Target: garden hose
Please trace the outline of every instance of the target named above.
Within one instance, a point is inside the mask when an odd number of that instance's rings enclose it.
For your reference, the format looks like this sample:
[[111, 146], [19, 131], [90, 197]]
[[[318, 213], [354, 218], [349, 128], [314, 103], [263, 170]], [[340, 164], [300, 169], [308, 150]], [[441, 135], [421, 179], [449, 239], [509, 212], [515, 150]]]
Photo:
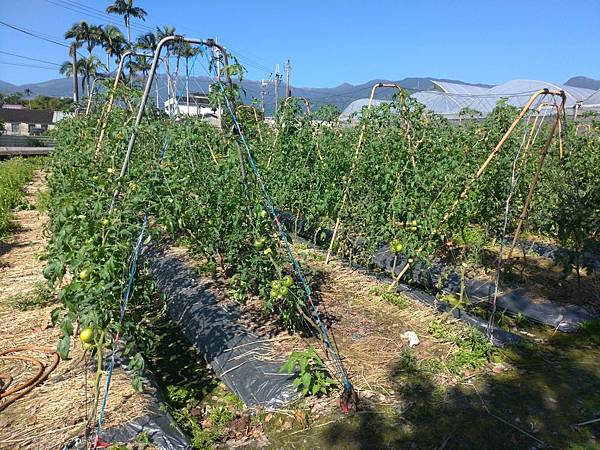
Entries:
[[[59, 362], [59, 356], [56, 351], [40, 347], [26, 346], [22, 346], [0, 351], [0, 360], [12, 360], [25, 361], [37, 366], [37, 372], [25, 382], [10, 388], [13, 378], [8, 374], [0, 374], [0, 379], [2, 382], [0, 385], [0, 411], [2, 411], [11, 404], [25, 395], [38, 385], [44, 381], [57, 366]], [[37, 358], [25, 355], [13, 355], [18, 352], [33, 352], [42, 353], [51, 356], [52, 360], [48, 363], [44, 363]]]

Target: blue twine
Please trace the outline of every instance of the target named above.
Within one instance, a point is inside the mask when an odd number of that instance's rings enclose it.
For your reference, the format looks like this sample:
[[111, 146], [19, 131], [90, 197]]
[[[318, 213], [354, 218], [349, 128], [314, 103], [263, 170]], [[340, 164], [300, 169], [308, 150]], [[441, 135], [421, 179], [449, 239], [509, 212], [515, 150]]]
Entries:
[[[344, 389], [348, 391], [352, 389], [352, 385], [349, 380], [340, 357], [331, 341], [327, 330], [321, 319], [317, 308], [312, 299], [312, 292], [306, 280], [300, 265], [293, 254], [285, 227], [278, 218], [271, 199], [255, 162], [248, 144], [244, 136], [236, 116], [232, 108], [227, 95], [224, 95], [225, 104], [227, 108], [238, 133], [239, 138], [245, 149], [250, 166], [255, 176], [263, 197], [266, 202], [270, 213], [276, 223], [288, 257], [292, 263], [294, 270], [302, 285], [312, 314], [318, 324], [319, 330], [328, 347], [341, 379], [343, 383]], [[218, 82], [222, 93], [226, 93], [221, 81]]]
[[[124, 319], [127, 306], [132, 294], [134, 284], [136, 276], [139, 258], [141, 253], [144, 238], [148, 224], [148, 210], [146, 210], [143, 219], [139, 234], [134, 249], [133, 249], [127, 285], [123, 291], [122, 298], [120, 305], [120, 315], [118, 325], [120, 326]], [[109, 390], [115, 363], [116, 348], [120, 340], [120, 332], [117, 332], [116, 338], [113, 345], [111, 357], [107, 371], [107, 375], [97, 429], [97, 439], [99, 438], [104, 420]], [[160, 164], [162, 161], [168, 145], [168, 138], [165, 136], [159, 157], [156, 173], [160, 171]], [[96, 439], [96, 444], [99, 442]]]

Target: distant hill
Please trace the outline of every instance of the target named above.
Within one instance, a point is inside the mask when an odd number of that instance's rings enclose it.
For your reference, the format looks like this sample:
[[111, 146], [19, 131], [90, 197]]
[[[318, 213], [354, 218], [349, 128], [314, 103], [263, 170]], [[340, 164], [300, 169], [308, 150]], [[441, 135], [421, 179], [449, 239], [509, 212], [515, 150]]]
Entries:
[[5, 82], [0, 80], [0, 93], [10, 93], [15, 92], [14, 89], [18, 87], [10, 83]]
[[565, 85], [575, 87], [591, 89], [596, 90], [600, 90], [600, 80], [593, 79], [588, 77], [581, 76], [577, 76], [571, 78], [564, 83]]
[[[331, 88], [291, 87], [292, 95], [298, 97], [305, 97], [309, 99], [311, 107], [315, 109], [324, 104], [333, 104], [342, 110], [350, 103], [359, 98], [368, 97], [373, 85], [378, 82], [394, 82], [389, 80], [375, 79], [362, 84], [354, 85], [346, 83]], [[38, 83], [31, 83], [17, 86], [12, 84], [0, 81], [0, 93], [7, 94], [17, 92], [24, 92], [27, 88], [32, 92], [32, 96], [43, 95], [62, 97], [68, 97], [72, 95], [72, 80], [67, 78], [60, 78]], [[416, 91], [433, 89], [432, 79], [425, 77], [411, 77], [396, 81], [400, 86], [411, 91]], [[245, 93], [246, 102], [261, 99], [261, 82], [252, 80], [244, 80], [242, 86]], [[190, 81], [190, 92], [206, 92], [210, 81], [208, 77], [192, 77]], [[274, 109], [275, 103], [274, 85], [272, 83], [265, 87], [265, 107], [267, 114], [271, 114]], [[167, 97], [165, 75], [160, 75], [158, 79], [159, 89], [159, 97], [163, 100]], [[391, 89], [378, 90], [376, 97], [380, 99], [390, 99], [395, 92]], [[457, 80], [433, 79], [437, 81], [449, 81], [461, 84], [470, 84]], [[285, 88], [282, 83], [280, 87], [280, 99], [285, 95]], [[178, 91], [184, 92], [182, 80], [178, 85]], [[156, 99], [155, 92], [155, 84], [152, 88], [152, 98]], [[482, 84], [475, 84], [479, 86], [490, 86]]]
[[[332, 88], [298, 87], [292, 86], [292, 95], [298, 97], [305, 97], [309, 99], [312, 108], [315, 109], [324, 104], [335, 104], [341, 111], [350, 103], [356, 99], [368, 97], [373, 85], [378, 82], [395, 82], [411, 92], [434, 89], [431, 80], [486, 87], [491, 87], [491, 85], [476, 83], [467, 83], [457, 80], [421, 77], [409, 77], [395, 81], [380, 79], [374, 79], [358, 85], [344, 83]], [[38, 83], [31, 83], [18, 86], [13, 84], [0, 81], [0, 93], [24, 92], [28, 88], [34, 97], [41, 94], [50, 96], [67, 97], [72, 96], [72, 80], [67, 78], [60, 78]], [[261, 98], [261, 81], [244, 80], [242, 87], [245, 93], [245, 99], [248, 103]], [[600, 81], [584, 77], [573, 77], [564, 84], [572, 86], [600, 89]], [[189, 82], [190, 86], [190, 92], [207, 92], [211, 80], [207, 77], [192, 77]], [[267, 114], [273, 114], [275, 103], [274, 86], [271, 82], [265, 89], [265, 108]], [[159, 91], [159, 97], [163, 102], [167, 96], [165, 75], [160, 75], [158, 79]], [[390, 99], [394, 93], [394, 89], [382, 89], [377, 92], [376, 99]], [[185, 92], [183, 79], [176, 85], [181, 96]], [[285, 88], [283, 83], [280, 87], [280, 99], [285, 95]], [[156, 99], [156, 85], [153, 85], [151, 98]]]

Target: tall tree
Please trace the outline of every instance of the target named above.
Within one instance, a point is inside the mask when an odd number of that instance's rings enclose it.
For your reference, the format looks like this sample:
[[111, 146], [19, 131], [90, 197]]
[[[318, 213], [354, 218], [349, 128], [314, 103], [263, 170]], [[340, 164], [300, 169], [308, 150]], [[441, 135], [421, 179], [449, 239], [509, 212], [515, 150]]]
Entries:
[[[174, 48], [174, 44], [175, 43], [171, 42], [165, 45], [166, 50], [165, 59], [165, 68], [167, 80], [167, 91], [169, 98], [173, 94], [171, 93], [172, 89], [171, 80], [169, 59]], [[175, 27], [169, 26], [164, 26], [162, 27], [157, 27], [156, 37], [157, 41], [160, 41], [166, 37], [175, 35]]]
[[194, 47], [186, 42], [179, 46], [175, 49], [176, 53], [185, 60], [185, 72], [186, 76], [185, 80], [186, 96], [186, 102], [189, 109], [189, 59], [201, 53], [200, 47]]
[[[157, 44], [157, 37], [153, 32], [149, 32], [143, 35], [138, 36], [136, 46], [137, 48], [148, 51], [148, 52], [153, 53], [156, 48]], [[158, 108], [159, 102], [159, 90], [158, 79], [155, 77], [154, 81], [156, 93], [156, 103]]]
[[[69, 30], [64, 34], [65, 39], [73, 39], [69, 47], [69, 53], [72, 58], [72, 62], [67, 64], [74, 66], [78, 66], [77, 55], [77, 49], [81, 47], [85, 40], [85, 30], [90, 27], [84, 21], [73, 24]], [[76, 103], [79, 97], [78, 90], [78, 79], [77, 81], [78, 70], [68, 70], [64, 63], [61, 67], [61, 74], [70, 73], [66, 76], [73, 78], [73, 98]]]
[[24, 91], [24, 96], [28, 98], [29, 109], [31, 109], [31, 99], [32, 91], [28, 88], [27, 87]]
[[138, 48], [152, 52], [155, 50], [157, 43], [157, 37], [153, 32], [149, 32], [143, 35], [138, 36], [136, 44]]
[[84, 45], [90, 54], [99, 41], [101, 34], [101, 28], [98, 26], [89, 24], [85, 21], [80, 21], [80, 22], [73, 24], [69, 30], [68, 29], [63, 38], [68, 39], [72, 39], [78, 44], [77, 48], [78, 48]]
[[131, 44], [131, 18], [139, 18], [144, 20], [148, 13], [142, 8], [133, 6], [133, 0], [115, 0], [114, 4], [110, 5], [106, 8], [106, 12], [110, 14], [114, 14], [123, 16], [125, 25], [127, 29], [128, 37], [128, 43]]
[[100, 38], [100, 42], [106, 53], [106, 67], [108, 72], [110, 72], [110, 60], [111, 56], [119, 56], [123, 51], [125, 42], [125, 38], [123, 34], [119, 29], [119, 28], [113, 25], [106, 25], [102, 30]]
[[98, 73], [99, 73], [98, 69], [102, 67], [102, 63], [97, 57], [93, 55], [89, 55], [88, 57], [81, 60], [80, 72], [82, 76], [82, 90], [85, 82], [85, 85], [86, 90], [88, 97], [91, 93], [91, 80], [97, 77]]

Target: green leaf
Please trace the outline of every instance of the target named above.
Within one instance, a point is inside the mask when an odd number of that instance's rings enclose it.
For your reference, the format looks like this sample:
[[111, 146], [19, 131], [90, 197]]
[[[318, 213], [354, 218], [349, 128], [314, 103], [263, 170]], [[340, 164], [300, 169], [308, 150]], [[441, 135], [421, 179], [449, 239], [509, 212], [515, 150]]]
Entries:
[[62, 359], [65, 360], [68, 358], [70, 347], [71, 339], [69, 335], [64, 335], [60, 340], [57, 347], [57, 351]]

